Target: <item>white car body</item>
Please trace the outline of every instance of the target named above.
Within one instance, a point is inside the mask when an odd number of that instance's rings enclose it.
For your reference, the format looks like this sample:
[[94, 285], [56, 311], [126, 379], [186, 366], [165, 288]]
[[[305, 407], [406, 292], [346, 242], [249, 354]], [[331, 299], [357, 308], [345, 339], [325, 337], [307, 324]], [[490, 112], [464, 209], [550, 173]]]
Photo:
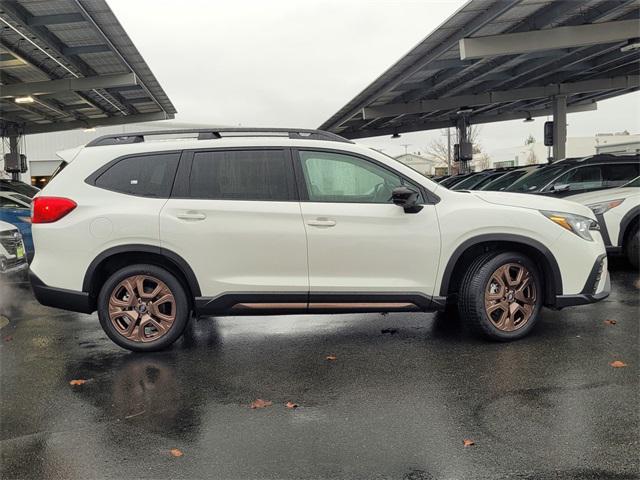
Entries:
[[[545, 273], [545, 305], [558, 308], [600, 300], [608, 295], [609, 284], [604, 243], [599, 231], [591, 231], [591, 242], [549, 220], [540, 210], [562, 212], [594, 219], [592, 210], [573, 202], [538, 196], [499, 192], [459, 192], [447, 190], [399, 162], [376, 151], [353, 143], [281, 137], [225, 137], [208, 140], [181, 139], [79, 148], [62, 155], [68, 165], [36, 197], [65, 197], [77, 201], [77, 208], [56, 222], [32, 225], [36, 253], [31, 266], [32, 284], [41, 303], [91, 313], [95, 308], [97, 292], [92, 275], [105, 259], [128, 251], [164, 255], [181, 268], [194, 298], [196, 314], [230, 314], [229, 306], [260, 303], [281, 304], [283, 294], [292, 311], [342, 311], [341, 303], [362, 306], [376, 296], [382, 300], [377, 310], [388, 310], [405, 303], [415, 303], [422, 311], [443, 307], [460, 275], [462, 260], [476, 248], [487, 248], [495, 244], [511, 245], [536, 257]], [[95, 172], [119, 157], [147, 153], [237, 149], [323, 150], [359, 156], [393, 171], [424, 191], [427, 197], [419, 214], [409, 214], [393, 203], [344, 203], [296, 201], [215, 200], [183, 198], [145, 198], [95, 187], [88, 180]]]
[[[617, 252], [621, 249], [625, 235], [629, 226], [640, 217], [640, 188], [637, 186], [624, 186], [622, 187], [602, 190], [571, 196], [570, 200], [581, 204], [591, 208], [599, 206], [604, 209], [604, 204], [609, 204], [613, 201], [616, 205], [600, 214], [595, 214], [601, 226], [601, 231], [608, 251], [613, 252]], [[618, 204], [621, 199], [622, 202]]]

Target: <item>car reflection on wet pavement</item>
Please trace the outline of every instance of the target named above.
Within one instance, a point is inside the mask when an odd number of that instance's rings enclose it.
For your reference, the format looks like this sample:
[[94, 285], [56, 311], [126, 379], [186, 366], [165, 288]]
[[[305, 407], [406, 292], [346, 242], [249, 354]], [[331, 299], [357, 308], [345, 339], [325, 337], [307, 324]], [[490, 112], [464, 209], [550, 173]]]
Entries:
[[[611, 297], [600, 304], [543, 313], [542, 322], [529, 337], [511, 344], [490, 343], [471, 337], [456, 319], [440, 314], [413, 314], [270, 317], [233, 317], [201, 320], [191, 324], [184, 338], [167, 352], [134, 355], [112, 344], [100, 329], [96, 315], [73, 314], [40, 306], [26, 290], [4, 291], [3, 298], [25, 298], [0, 309], [10, 322], [1, 329], [1, 478], [180, 478], [265, 479], [298, 478], [491, 479], [496, 478], [551, 479], [631, 479], [639, 475], [638, 350], [639, 274], [613, 262]], [[250, 409], [250, 403], [259, 398], [274, 402], [268, 408]], [[624, 361], [626, 368], [611, 368], [614, 360]], [[284, 407], [289, 400], [300, 405], [295, 410]], [[183, 452], [182, 458], [170, 455], [173, 447]], [[72, 379], [88, 380], [83, 385], [69, 385]], [[463, 439], [472, 439], [476, 445], [463, 447]], [[603, 322], [615, 318], [615, 326]]]

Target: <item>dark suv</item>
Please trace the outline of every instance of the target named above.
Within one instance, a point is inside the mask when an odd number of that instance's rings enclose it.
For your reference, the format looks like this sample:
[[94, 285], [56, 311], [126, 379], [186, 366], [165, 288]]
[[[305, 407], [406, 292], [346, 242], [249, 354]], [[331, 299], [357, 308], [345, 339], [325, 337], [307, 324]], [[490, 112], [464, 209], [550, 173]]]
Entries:
[[599, 154], [587, 157], [566, 159], [536, 170], [529, 174], [524, 176], [504, 190], [510, 192], [533, 193], [563, 197], [580, 193], [617, 187], [629, 182], [640, 175], [640, 155], [636, 154], [624, 155]]

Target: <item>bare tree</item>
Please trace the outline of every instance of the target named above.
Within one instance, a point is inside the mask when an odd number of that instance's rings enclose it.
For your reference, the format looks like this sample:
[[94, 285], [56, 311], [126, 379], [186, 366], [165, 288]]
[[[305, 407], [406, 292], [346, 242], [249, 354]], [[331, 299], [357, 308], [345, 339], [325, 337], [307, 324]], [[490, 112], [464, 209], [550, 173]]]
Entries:
[[[442, 163], [447, 163], [448, 159], [447, 129], [442, 129], [438, 137], [430, 142], [425, 148], [425, 154], [430, 157]], [[471, 125], [469, 129], [468, 139], [473, 145], [473, 154], [480, 154], [482, 151], [482, 147], [479, 142], [479, 138], [481, 131], [481, 127], [478, 125]], [[457, 142], [455, 133], [452, 131], [451, 148], [451, 154], [453, 158], [453, 144]]]

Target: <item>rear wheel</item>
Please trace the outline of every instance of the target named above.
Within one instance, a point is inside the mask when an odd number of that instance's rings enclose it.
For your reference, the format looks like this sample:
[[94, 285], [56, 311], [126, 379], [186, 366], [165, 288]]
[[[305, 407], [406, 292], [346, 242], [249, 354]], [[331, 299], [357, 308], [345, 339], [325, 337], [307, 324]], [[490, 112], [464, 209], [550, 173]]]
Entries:
[[626, 257], [633, 267], [637, 269], [639, 267], [640, 259], [640, 224], [636, 222], [635, 226], [631, 227], [631, 231], [626, 235], [625, 240], [624, 249]]
[[104, 284], [98, 297], [98, 313], [101, 325], [106, 334], [119, 346], [134, 351], [156, 351], [167, 347], [180, 337], [189, 320], [189, 306], [184, 288], [175, 276], [160, 267], [140, 264], [126, 267], [114, 273]]
[[542, 286], [539, 271], [535, 264], [526, 256], [516, 252], [508, 252], [500, 253], [492, 252], [478, 258], [469, 268], [461, 284], [459, 299], [459, 307], [462, 317], [475, 331], [492, 340], [507, 341], [521, 338], [529, 333], [537, 321], [542, 304]]

